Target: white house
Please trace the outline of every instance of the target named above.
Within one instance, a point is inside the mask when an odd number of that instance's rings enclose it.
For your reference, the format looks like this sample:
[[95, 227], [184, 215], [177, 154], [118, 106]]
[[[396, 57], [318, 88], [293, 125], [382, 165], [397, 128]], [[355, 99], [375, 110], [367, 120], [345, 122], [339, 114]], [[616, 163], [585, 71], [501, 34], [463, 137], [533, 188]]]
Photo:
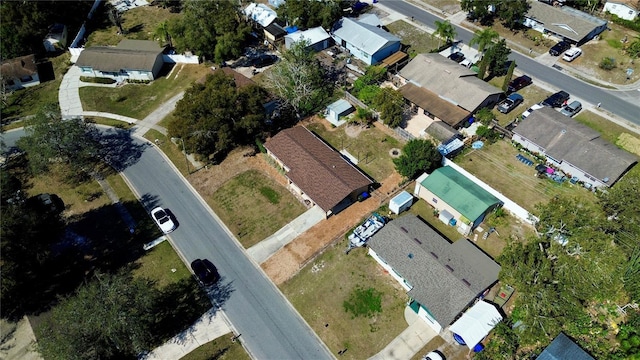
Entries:
[[617, 1], [607, 1], [604, 6], [603, 12], [608, 12], [626, 20], [633, 20], [637, 17], [640, 12], [640, 0], [621, 0]]
[[83, 50], [77, 60], [76, 65], [82, 70], [82, 76], [112, 78], [118, 80], [122, 80], [126, 79], [148, 81], [154, 80], [158, 75], [163, 65], [162, 49], [156, 41], [136, 40], [124, 39], [116, 47], [106, 47], [100, 46], [90, 47]]
[[251, 3], [247, 7], [243, 9], [243, 12], [247, 18], [255, 22], [263, 27], [270, 25], [277, 17], [277, 15], [275, 11], [264, 4]]
[[286, 49], [289, 49], [296, 43], [303, 40], [309, 42], [309, 47], [315, 51], [319, 52], [327, 48], [331, 45], [331, 36], [321, 27], [317, 27], [302, 31], [299, 30], [291, 34], [285, 35], [285, 45]]
[[368, 65], [374, 65], [379, 63], [391, 55], [399, 51], [401, 46], [400, 39], [379, 27], [371, 25], [371, 18], [366, 18], [365, 22], [360, 21], [348, 18], [343, 18], [335, 23], [332, 32], [332, 36], [336, 43], [345, 48], [355, 57], [359, 59]]

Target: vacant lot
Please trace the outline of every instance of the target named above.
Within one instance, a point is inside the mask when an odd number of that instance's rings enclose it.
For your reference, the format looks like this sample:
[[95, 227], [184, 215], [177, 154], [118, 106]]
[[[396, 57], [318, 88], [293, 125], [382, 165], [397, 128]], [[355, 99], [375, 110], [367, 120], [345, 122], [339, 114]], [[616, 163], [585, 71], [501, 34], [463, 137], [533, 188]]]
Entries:
[[398, 20], [385, 26], [389, 29], [389, 31], [400, 38], [402, 43], [409, 46], [408, 52], [411, 57], [421, 53], [427, 53], [438, 47], [439, 42], [437, 38], [435, 39], [429, 34], [423, 30], [404, 20]]
[[[340, 350], [349, 349], [340, 357], [348, 359], [366, 359], [380, 351], [403, 330], [407, 327], [403, 314], [407, 297], [399, 285], [366, 253], [366, 249], [356, 249], [345, 256], [346, 240], [330, 248], [303, 269], [294, 277], [281, 285], [281, 290], [335, 355]], [[381, 311], [370, 316], [352, 317], [351, 313], [346, 312], [343, 306], [357, 287], [366, 290], [372, 288], [380, 292]], [[364, 307], [372, 302], [364, 301], [359, 305]]]
[[465, 169], [526, 209], [530, 212], [534, 212], [536, 204], [545, 203], [554, 196], [563, 195], [578, 196], [588, 201], [594, 201], [594, 196], [589, 192], [581, 187], [572, 185], [568, 183], [559, 184], [546, 178], [538, 178], [534, 176], [535, 172], [534, 168], [525, 165], [515, 158], [519, 151], [507, 141], [499, 141], [493, 144], [487, 145], [481, 149], [469, 151], [455, 158], [455, 162]]
[[79, 88], [83, 109], [87, 111], [99, 111], [113, 113], [134, 118], [141, 120], [163, 103], [189, 86], [196, 80], [208, 73], [209, 69], [203, 64], [195, 65], [178, 64], [173, 67], [166, 64], [162, 76], [148, 84], [129, 84], [116, 88], [94, 87], [89, 86]]
[[338, 151], [345, 149], [353, 156], [359, 159], [358, 167], [379, 182], [391, 175], [395, 170], [390, 153], [391, 149], [396, 148], [402, 148], [403, 144], [393, 137], [373, 126], [368, 128], [357, 127], [346, 125], [336, 128], [331, 128], [327, 126], [328, 122], [321, 120], [307, 125], [307, 127], [322, 138]]
[[212, 208], [235, 235], [245, 248], [249, 248], [272, 234], [305, 211], [305, 207], [285, 188], [264, 174], [256, 170], [249, 170], [231, 179], [216, 191], [210, 199]]
[[160, 23], [172, 19], [182, 16], [176, 13], [171, 13], [169, 10], [154, 6], [142, 6], [126, 11], [122, 15], [122, 26], [126, 33], [124, 35], [119, 34], [119, 30], [116, 26], [112, 26], [106, 18], [104, 23], [105, 27], [95, 30], [89, 35], [86, 46], [95, 46], [116, 45], [123, 39], [151, 40], [155, 42], [158, 38], [155, 34]]

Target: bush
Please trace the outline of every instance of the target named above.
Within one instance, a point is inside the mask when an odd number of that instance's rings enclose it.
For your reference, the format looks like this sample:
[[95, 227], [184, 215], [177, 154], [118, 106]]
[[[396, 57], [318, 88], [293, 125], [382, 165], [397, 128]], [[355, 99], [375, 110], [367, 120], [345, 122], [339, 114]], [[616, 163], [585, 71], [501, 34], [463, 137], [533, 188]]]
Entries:
[[599, 64], [599, 67], [602, 69], [607, 70], [611, 70], [615, 68], [616, 66], [616, 64], [615, 59], [608, 57], [604, 57]]
[[635, 20], [627, 20], [620, 18], [616, 15], [615, 14], [611, 14], [607, 12], [607, 13], [611, 15], [611, 21], [615, 23], [623, 26], [629, 29], [635, 30], [640, 32], [640, 18], [636, 18]]

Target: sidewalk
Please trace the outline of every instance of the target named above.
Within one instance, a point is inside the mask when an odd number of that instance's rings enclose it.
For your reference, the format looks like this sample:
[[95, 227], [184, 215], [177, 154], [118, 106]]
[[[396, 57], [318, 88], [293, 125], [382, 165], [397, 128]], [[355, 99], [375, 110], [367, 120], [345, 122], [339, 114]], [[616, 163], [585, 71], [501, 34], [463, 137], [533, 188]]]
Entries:
[[59, 90], [59, 103], [62, 117], [67, 118], [81, 116], [83, 111], [79, 93], [81, 71], [79, 67], [72, 65], [62, 79]]
[[412, 358], [419, 351], [430, 341], [439, 335], [426, 324], [424, 320], [420, 319], [416, 313], [411, 308], [407, 306], [404, 312], [405, 319], [409, 325], [404, 331], [393, 340], [381, 351], [377, 354], [371, 357], [370, 360], [404, 360]]

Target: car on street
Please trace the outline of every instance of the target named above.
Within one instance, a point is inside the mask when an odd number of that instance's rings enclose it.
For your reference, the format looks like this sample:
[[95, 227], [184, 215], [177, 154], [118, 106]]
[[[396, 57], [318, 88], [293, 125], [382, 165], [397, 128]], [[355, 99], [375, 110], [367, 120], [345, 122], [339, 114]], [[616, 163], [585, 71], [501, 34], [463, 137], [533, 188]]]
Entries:
[[525, 119], [534, 111], [544, 107], [543, 105], [539, 104], [533, 104], [529, 109], [525, 110], [522, 114], [522, 119]]
[[169, 215], [166, 210], [161, 207], [157, 207], [151, 210], [151, 215], [153, 219], [159, 227], [163, 232], [163, 233], [167, 234], [171, 232], [176, 228], [175, 224]]
[[573, 101], [567, 105], [562, 108], [561, 112], [562, 114], [567, 116], [572, 117], [581, 111], [582, 107], [581, 103], [578, 101]]
[[542, 102], [542, 105], [550, 107], [553, 107], [557, 108], [562, 106], [570, 97], [570, 96], [567, 92], [563, 91], [559, 91], [559, 92], [553, 94], [546, 99]]
[[220, 278], [219, 274], [217, 269], [211, 261], [204, 259], [195, 259], [191, 264], [191, 268], [200, 283], [205, 286], [209, 286], [215, 284]]
[[430, 352], [423, 357], [422, 360], [445, 360], [444, 356], [443, 356], [438, 352], [433, 351], [431, 352]]
[[560, 41], [552, 47], [550, 48], [549, 53], [553, 56], [558, 56], [569, 49], [571, 46], [571, 44], [565, 41]]
[[525, 75], [522, 75], [510, 81], [508, 85], [507, 91], [508, 93], [512, 93], [517, 91], [531, 84], [532, 84], [532, 80], [529, 76]]
[[449, 55], [448, 58], [458, 63], [461, 63], [465, 58], [464, 54], [461, 52], [456, 52], [454, 53]]
[[497, 106], [498, 111], [505, 114], [510, 112], [511, 111], [517, 106], [522, 103], [524, 99], [523, 98], [520, 94], [516, 93], [512, 93], [504, 100], [500, 102]]
[[570, 62], [572, 61], [582, 54], [582, 50], [578, 47], [575, 47], [570, 49], [565, 52], [563, 57], [561, 58], [565, 61]]

